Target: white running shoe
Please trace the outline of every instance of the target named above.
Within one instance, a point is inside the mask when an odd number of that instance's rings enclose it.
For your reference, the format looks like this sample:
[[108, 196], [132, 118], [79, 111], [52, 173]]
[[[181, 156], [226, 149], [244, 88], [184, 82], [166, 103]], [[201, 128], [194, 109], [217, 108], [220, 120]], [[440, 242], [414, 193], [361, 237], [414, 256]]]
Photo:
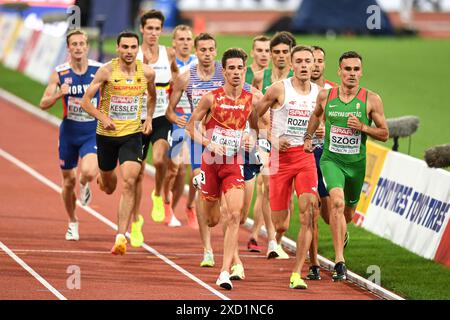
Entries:
[[89, 183], [87, 183], [83, 186], [80, 182], [80, 194], [79, 199], [81, 203], [83, 206], [87, 206], [91, 201], [92, 197], [91, 191], [89, 185]]
[[180, 221], [178, 220], [174, 214], [173, 213], [170, 221], [167, 226], [170, 227], [180, 227], [182, 225]]
[[276, 258], [279, 256], [278, 251], [277, 253], [278, 246], [277, 242], [274, 240], [270, 240], [268, 244], [267, 259], [271, 259]]
[[288, 254], [284, 251], [281, 245], [282, 244], [279, 244], [276, 253], [277, 251], [278, 257], [274, 258], [277, 259], [283, 260], [288, 259], [290, 258]]
[[219, 277], [216, 282], [216, 285], [220, 286], [222, 288], [227, 290], [231, 290], [233, 287], [232, 283], [229, 278], [230, 278], [230, 276], [229, 272], [225, 271], [224, 271], [220, 273]]
[[69, 223], [67, 233], [66, 231], [65, 239], [68, 241], [78, 241], [79, 239], [79, 234], [78, 229], [79, 223], [77, 222]]

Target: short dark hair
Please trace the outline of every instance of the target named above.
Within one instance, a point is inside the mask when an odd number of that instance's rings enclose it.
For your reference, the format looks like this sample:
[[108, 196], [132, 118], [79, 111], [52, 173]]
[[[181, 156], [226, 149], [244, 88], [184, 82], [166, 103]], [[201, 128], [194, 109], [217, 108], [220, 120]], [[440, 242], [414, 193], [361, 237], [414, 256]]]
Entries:
[[270, 38], [264, 35], [259, 35], [255, 37], [254, 36], [252, 44], [252, 48], [254, 48], [255, 43], [259, 41], [262, 42], [266, 42], [270, 41]]
[[117, 41], [117, 45], [119, 45], [122, 38], [136, 38], [138, 42], [138, 44], [140, 44], [140, 40], [138, 35], [134, 32], [130, 31], [122, 31], [118, 36]]
[[248, 56], [244, 50], [240, 48], [230, 48], [225, 51], [222, 57], [222, 67], [224, 68], [226, 67], [226, 63], [228, 59], [237, 58], [241, 58], [243, 61], [245, 66]]
[[209, 33], [203, 32], [204, 33], [200, 33], [194, 40], [194, 45], [196, 49], [199, 41], [212, 40], [214, 41], [214, 45], [216, 46], [216, 41], [213, 35]]
[[165, 20], [165, 18], [162, 12], [158, 10], [154, 9], [153, 9], [144, 13], [141, 17], [141, 24], [142, 28], [144, 28], [147, 20], [150, 19], [157, 19], [161, 21], [161, 28], [164, 24]]
[[356, 58], [360, 59], [361, 63], [362, 63], [363, 59], [362, 59], [361, 55], [354, 51], [349, 51], [344, 53], [343, 53], [339, 59], [339, 65], [341, 65], [342, 61], [345, 59]]
[[291, 51], [291, 59], [296, 52], [305, 51], [310, 52], [313, 56], [313, 51], [312, 47], [303, 45], [296, 45]]
[[69, 45], [70, 37], [74, 35], [82, 35], [86, 38], [86, 42], [88, 45], [89, 41], [88, 36], [86, 32], [80, 29], [73, 29], [68, 32], [66, 36], [66, 43], [68, 47]]
[[280, 31], [282, 32], [277, 32], [272, 38], [270, 41], [270, 48], [272, 51], [272, 48], [280, 44], [284, 44], [288, 45], [291, 49], [296, 45], [296, 41], [294, 36], [289, 32], [285, 31]]
[[325, 51], [322, 47], [315, 45], [313, 45], [312, 48], [313, 51], [319, 50], [322, 51], [322, 52], [325, 57]]

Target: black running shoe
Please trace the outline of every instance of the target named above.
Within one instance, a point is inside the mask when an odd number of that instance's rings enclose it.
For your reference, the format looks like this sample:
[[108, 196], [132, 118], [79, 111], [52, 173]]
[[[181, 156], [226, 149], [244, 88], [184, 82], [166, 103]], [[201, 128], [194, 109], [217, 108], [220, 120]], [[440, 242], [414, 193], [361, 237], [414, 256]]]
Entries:
[[346, 266], [344, 262], [339, 262], [335, 264], [334, 271], [332, 275], [333, 282], [334, 281], [342, 281], [347, 279], [347, 271]]
[[312, 266], [309, 268], [309, 272], [307, 276], [305, 277], [309, 280], [321, 280], [320, 271], [320, 267], [318, 266]]
[[345, 234], [344, 243], [344, 249], [346, 248], [349, 242], [349, 233], [348, 230]]

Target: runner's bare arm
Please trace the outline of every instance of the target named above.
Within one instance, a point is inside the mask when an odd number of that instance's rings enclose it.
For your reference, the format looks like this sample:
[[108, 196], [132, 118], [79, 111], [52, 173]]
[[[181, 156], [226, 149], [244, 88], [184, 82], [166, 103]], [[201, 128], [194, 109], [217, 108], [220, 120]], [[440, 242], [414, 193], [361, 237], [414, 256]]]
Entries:
[[316, 106], [309, 120], [307, 130], [305, 134], [304, 141], [304, 148], [305, 152], [312, 152], [313, 150], [312, 145], [312, 141], [313, 135], [316, 131], [319, 125], [325, 109], [326, 100], [328, 96], [328, 90], [322, 89], [319, 93], [316, 102]]
[[261, 116], [265, 114], [269, 109], [276, 105], [276, 102], [279, 102], [280, 106], [282, 104], [281, 100], [284, 100], [284, 86], [282, 82], [278, 82], [270, 86], [264, 95], [264, 96], [260, 101], [257, 107], [258, 112], [259, 116]]
[[[58, 75], [56, 71], [53, 71], [50, 77], [49, 82], [45, 90], [40, 102], [40, 109], [45, 110], [51, 108], [56, 102], [59, 99], [69, 92], [69, 86], [66, 84], [60, 85]], [[61, 90], [58, 90], [59, 85]]]
[[369, 91], [368, 100], [368, 104], [369, 116], [375, 123], [376, 127], [367, 126], [363, 124], [361, 130], [363, 132], [375, 139], [384, 142], [388, 140], [389, 136], [389, 132], [384, 113], [383, 103], [379, 95], [373, 92]]
[[147, 65], [143, 65], [144, 71], [144, 75], [147, 80], [147, 106], [141, 106], [147, 108], [147, 117], [144, 123], [143, 128], [143, 133], [147, 135], [152, 132], [152, 120], [156, 102], [155, 77], [155, 71]]
[[248, 119], [249, 125], [251, 129], [250, 134], [244, 134], [244, 147], [245, 151], [250, 152], [256, 145], [259, 134], [259, 116], [256, 108], [259, 102], [263, 97], [262, 93], [253, 86], [251, 91], [253, 94], [252, 105], [252, 109]]
[[258, 90], [256, 88], [252, 87], [253, 98], [252, 103], [252, 111], [249, 118], [249, 123], [251, 128], [255, 130], [258, 135], [259, 133], [259, 117], [258, 110], [257, 108], [259, 103], [263, 98], [263, 97], [262, 93]]
[[97, 120], [101, 121], [106, 131], [107, 130], [115, 130], [115, 126], [112, 120], [105, 114], [101, 112], [93, 105], [91, 101], [97, 92], [102, 86], [102, 85], [108, 81], [111, 73], [111, 64], [106, 64], [99, 69], [95, 75], [93, 80], [86, 91], [82, 99], [81, 103], [81, 107], [89, 114], [97, 119]]
[[170, 79], [176, 79], [179, 73], [179, 69], [176, 62], [176, 57], [175, 50], [172, 48], [167, 48], [167, 51], [170, 63], [171, 63], [170, 67], [171, 67], [172, 78]]
[[252, 82], [252, 86], [259, 90], [261, 90], [262, 89], [263, 81], [264, 70], [260, 70], [260, 71], [254, 73], [254, 77]]
[[202, 123], [204, 119], [211, 107], [213, 103], [213, 96], [210, 92], [202, 97], [196, 109], [195, 108], [189, 121], [187, 124], [186, 129], [187, 134], [197, 143], [202, 144], [206, 147], [210, 142], [202, 133], [200, 128], [198, 128]]
[[180, 127], [184, 127], [186, 124], [186, 120], [187, 116], [178, 117], [176, 113], [175, 114], [175, 109], [179, 102], [183, 93], [186, 89], [189, 78], [190, 72], [188, 69], [187, 71], [183, 73], [178, 75], [178, 77], [174, 80], [171, 94], [169, 99], [169, 103], [168, 107], [166, 111], [166, 118], [172, 123], [176, 123]]

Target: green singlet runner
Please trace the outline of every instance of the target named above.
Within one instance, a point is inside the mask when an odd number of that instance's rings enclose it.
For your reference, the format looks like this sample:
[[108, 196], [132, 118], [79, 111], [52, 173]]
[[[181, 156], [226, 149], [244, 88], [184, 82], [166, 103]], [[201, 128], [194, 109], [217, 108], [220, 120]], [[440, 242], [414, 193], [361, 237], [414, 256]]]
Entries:
[[325, 107], [325, 125], [326, 131], [324, 145], [324, 149], [320, 164], [324, 179], [328, 192], [334, 188], [341, 188], [344, 190], [346, 206], [354, 208], [358, 203], [365, 176], [366, 162], [366, 145], [367, 135], [355, 129], [348, 128], [347, 123], [349, 114], [355, 115], [361, 123], [370, 126], [372, 121], [367, 117], [367, 101], [368, 91], [364, 88], [360, 88], [357, 94], [350, 102], [345, 103], [339, 99], [339, 88], [336, 87], [330, 90]]

